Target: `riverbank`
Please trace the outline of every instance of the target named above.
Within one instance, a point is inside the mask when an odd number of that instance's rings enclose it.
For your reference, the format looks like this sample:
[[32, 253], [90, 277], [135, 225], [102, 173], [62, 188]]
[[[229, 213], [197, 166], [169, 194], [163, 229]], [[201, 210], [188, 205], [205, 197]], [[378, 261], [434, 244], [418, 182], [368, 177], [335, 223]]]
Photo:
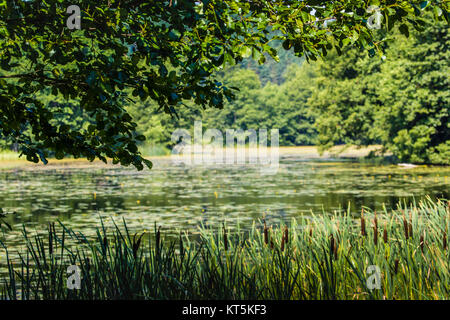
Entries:
[[[352, 146], [336, 146], [320, 155], [318, 147], [312, 146], [284, 147], [279, 147], [279, 153], [280, 157], [293, 157], [305, 159], [324, 159], [347, 158], [352, 158], [354, 159], [367, 157], [372, 152], [380, 151], [382, 146], [376, 145], [363, 148], [359, 148]], [[30, 167], [37, 166], [45, 166], [41, 163], [36, 164], [28, 161], [23, 157], [19, 158], [19, 154], [11, 151], [4, 151], [6, 150], [0, 152], [0, 169], [11, 169], [26, 166]], [[91, 162], [85, 159], [78, 159], [68, 158], [60, 160], [52, 159], [50, 158], [47, 166], [60, 165], [72, 165], [74, 164], [82, 166], [97, 165], [104, 165], [104, 163], [98, 160]], [[166, 159], [170, 158], [170, 152], [166, 151], [168, 154], [163, 154], [163, 152], [159, 152], [158, 155], [144, 153], [145, 157], [150, 160]], [[154, 150], [152, 149], [143, 149], [146, 150]]]
[[[292, 299], [296, 300], [323, 299], [357, 300], [374, 299], [448, 299], [450, 295], [450, 259], [447, 236], [450, 219], [449, 202], [427, 200], [416, 204], [399, 205], [399, 209], [391, 212], [374, 212], [366, 208], [357, 220], [349, 214], [311, 216], [289, 225], [271, 226], [262, 221], [247, 232], [236, 230], [230, 233], [225, 225], [210, 229], [202, 228], [199, 240], [193, 240], [181, 233], [177, 241], [169, 241], [164, 238], [164, 229], [157, 228], [150, 234], [144, 232], [130, 233], [125, 222], [109, 231], [100, 224], [96, 238], [90, 240], [62, 225], [50, 225], [47, 234], [34, 236], [25, 231], [26, 251], [19, 262], [7, 261], [9, 273], [0, 292], [1, 299], [235, 299]], [[69, 265], [77, 265], [81, 279], [77, 290], [67, 289], [67, 269]], [[11, 253], [3, 243], [6, 253]]]

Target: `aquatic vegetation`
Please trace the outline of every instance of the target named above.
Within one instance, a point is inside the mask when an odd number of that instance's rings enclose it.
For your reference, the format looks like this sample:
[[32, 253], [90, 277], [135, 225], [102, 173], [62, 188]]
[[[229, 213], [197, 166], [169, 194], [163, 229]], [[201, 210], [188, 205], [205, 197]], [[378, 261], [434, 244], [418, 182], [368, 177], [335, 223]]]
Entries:
[[[396, 166], [377, 166], [360, 164], [350, 161], [303, 161], [296, 155], [280, 160], [280, 169], [278, 175], [261, 175], [259, 166], [219, 166], [210, 168], [201, 166], [174, 166], [170, 159], [153, 160], [154, 169], [141, 172], [128, 168], [108, 166], [81, 162], [35, 165], [20, 169], [0, 170], [0, 206], [9, 211], [15, 211], [18, 215], [9, 215], [5, 220], [16, 230], [20, 230], [23, 223], [29, 228], [45, 225], [58, 219], [68, 227], [81, 231], [87, 236], [95, 233], [99, 217], [124, 217], [130, 230], [137, 231], [147, 229], [151, 231], [155, 222], [164, 226], [165, 234], [177, 235], [176, 230], [182, 228], [191, 232], [196, 231], [201, 222], [206, 226], [217, 226], [225, 222], [231, 232], [238, 223], [244, 228], [250, 228], [254, 220], [264, 219], [270, 224], [279, 225], [309, 214], [311, 210], [317, 213], [326, 212], [345, 211], [350, 202], [352, 214], [358, 215], [363, 205], [381, 211], [384, 203], [388, 210], [395, 207], [399, 199], [420, 200], [427, 194], [435, 198], [450, 198], [450, 167], [423, 166], [407, 169]], [[20, 231], [7, 233], [7, 243], [11, 247], [14, 243], [19, 247], [22, 242]]]
[[[198, 239], [181, 232], [177, 240], [165, 238], [162, 229], [155, 226], [153, 234], [130, 232], [125, 221], [120, 226], [116, 224], [113, 230], [108, 230], [102, 220], [95, 237], [88, 239], [82, 234], [65, 227], [62, 223], [57, 227], [51, 223], [45, 235], [32, 235], [24, 228], [23, 237], [27, 249], [19, 254], [19, 261], [14, 261], [6, 245], [2, 243], [7, 255], [7, 275], [3, 278], [0, 293], [2, 299], [448, 299], [450, 295], [450, 258], [447, 238], [450, 218], [450, 203], [442, 200], [433, 201], [429, 198], [419, 203], [400, 204], [395, 211], [374, 212], [365, 207], [358, 220], [350, 212], [304, 217], [288, 225], [270, 226], [265, 220], [249, 229], [229, 231], [224, 224], [213, 228], [201, 228]], [[68, 265], [77, 265], [80, 269], [82, 287], [78, 290], [69, 290], [66, 286]], [[380, 270], [378, 288], [369, 285], [373, 265]]]

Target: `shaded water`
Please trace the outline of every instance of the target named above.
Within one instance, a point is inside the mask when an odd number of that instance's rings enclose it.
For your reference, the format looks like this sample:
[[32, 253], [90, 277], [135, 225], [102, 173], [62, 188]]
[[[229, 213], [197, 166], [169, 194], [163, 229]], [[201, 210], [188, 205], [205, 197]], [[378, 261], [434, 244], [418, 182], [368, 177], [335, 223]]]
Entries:
[[232, 229], [237, 223], [245, 227], [264, 217], [272, 225], [311, 212], [320, 213], [324, 210], [330, 212], [351, 206], [351, 211], [358, 214], [363, 206], [381, 210], [384, 204], [388, 209], [394, 207], [399, 199], [418, 200], [426, 195], [450, 199], [450, 167], [420, 167], [407, 169], [396, 166], [377, 166], [348, 161], [309, 161], [293, 158], [281, 159], [278, 174], [262, 176], [258, 167], [249, 165], [211, 168], [175, 166], [169, 159], [155, 160], [153, 169], [139, 172], [134, 169], [115, 166], [69, 164], [46, 166], [31, 166], [0, 171], [0, 207], [17, 213], [6, 218], [15, 230], [5, 232], [6, 242], [12, 246], [21, 244], [20, 230], [22, 224], [37, 230], [44, 230], [48, 223], [59, 220], [78, 231], [91, 235], [98, 225], [100, 216], [110, 221], [125, 218], [130, 228], [138, 231], [153, 230], [155, 222], [168, 232], [175, 232], [180, 229], [194, 231], [202, 224], [209, 226], [220, 226], [223, 221]]

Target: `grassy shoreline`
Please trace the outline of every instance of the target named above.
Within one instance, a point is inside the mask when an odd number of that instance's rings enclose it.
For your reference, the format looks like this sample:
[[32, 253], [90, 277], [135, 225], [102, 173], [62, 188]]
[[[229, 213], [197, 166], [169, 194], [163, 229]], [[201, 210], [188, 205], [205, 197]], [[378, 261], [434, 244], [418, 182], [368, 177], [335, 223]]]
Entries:
[[[450, 299], [450, 257], [447, 235], [450, 219], [449, 202], [427, 200], [416, 204], [401, 205], [393, 212], [373, 212], [366, 208], [358, 220], [348, 214], [313, 216], [287, 226], [271, 227], [262, 222], [248, 231], [228, 232], [225, 226], [217, 226], [216, 230], [202, 229], [200, 239], [195, 241], [181, 234], [178, 241], [165, 241], [163, 232], [158, 228], [151, 234], [130, 234], [125, 222], [110, 232], [102, 225], [98, 228], [96, 240], [88, 240], [81, 233], [72, 231], [63, 225], [50, 226], [46, 235], [32, 235], [24, 231], [25, 251], [18, 262], [7, 261], [9, 275], [3, 281], [0, 295], [2, 299], [376, 299]], [[82, 280], [80, 290], [66, 289], [67, 267], [70, 263], [80, 267]], [[380, 289], [370, 289], [371, 273], [369, 266], [378, 266], [380, 273]], [[9, 256], [8, 248], [2, 243]]]

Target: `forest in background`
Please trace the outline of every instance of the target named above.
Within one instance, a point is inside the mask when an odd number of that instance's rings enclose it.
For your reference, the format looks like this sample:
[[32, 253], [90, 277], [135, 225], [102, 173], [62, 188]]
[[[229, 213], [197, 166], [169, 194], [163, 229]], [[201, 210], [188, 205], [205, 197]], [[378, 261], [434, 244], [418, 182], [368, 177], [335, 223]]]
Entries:
[[186, 103], [185, 109], [175, 117], [158, 112], [157, 105], [136, 103], [129, 106], [131, 113], [137, 121], [140, 132], [147, 137], [147, 143], [171, 147], [171, 133], [177, 128], [193, 129], [194, 120], [202, 120], [204, 129], [215, 128], [223, 131], [227, 128], [256, 129], [263, 128], [278, 128], [280, 133], [280, 146], [318, 145], [322, 151], [337, 144], [351, 144], [361, 146], [380, 144], [400, 161], [419, 163], [450, 164], [449, 81], [450, 41], [448, 25], [428, 26], [423, 34], [411, 30], [399, 30], [389, 42], [379, 44], [386, 46], [386, 54], [382, 57], [369, 57], [366, 53], [353, 48], [341, 56], [334, 50], [322, 61], [307, 62], [294, 56], [287, 51], [283, 51], [278, 63], [270, 59], [261, 66], [250, 58], [239, 65], [228, 68], [219, 75], [219, 80], [240, 89], [234, 101], [228, 103], [220, 110], [211, 108], [203, 110], [192, 103]]
[[[426, 27], [425, 32], [418, 33], [414, 30], [401, 28], [389, 40], [378, 44], [385, 47], [385, 56], [368, 57], [367, 52], [353, 48], [341, 55], [335, 51], [330, 51], [324, 61], [307, 61], [296, 57], [288, 51], [280, 50], [280, 61], [276, 62], [268, 57], [265, 64], [260, 65], [250, 57], [238, 65], [228, 67], [217, 75], [218, 80], [232, 87], [240, 88], [234, 100], [225, 103], [223, 109], [211, 108], [204, 109], [187, 100], [175, 115], [165, 114], [152, 100], [142, 103], [137, 96], [127, 102], [127, 108], [136, 123], [138, 132], [146, 138], [141, 147], [171, 148], [171, 133], [178, 128], [193, 130], [194, 120], [202, 120], [204, 129], [215, 128], [223, 131], [228, 128], [255, 129], [280, 129], [280, 146], [318, 145], [322, 151], [338, 144], [350, 144], [360, 146], [380, 144], [400, 161], [417, 163], [450, 164], [449, 81], [449, 31], [446, 23]], [[89, 123], [75, 101], [68, 101], [49, 92], [41, 92], [50, 108], [58, 114], [57, 121], [72, 128], [84, 129]], [[7, 147], [12, 148], [14, 143], [7, 141]]]

